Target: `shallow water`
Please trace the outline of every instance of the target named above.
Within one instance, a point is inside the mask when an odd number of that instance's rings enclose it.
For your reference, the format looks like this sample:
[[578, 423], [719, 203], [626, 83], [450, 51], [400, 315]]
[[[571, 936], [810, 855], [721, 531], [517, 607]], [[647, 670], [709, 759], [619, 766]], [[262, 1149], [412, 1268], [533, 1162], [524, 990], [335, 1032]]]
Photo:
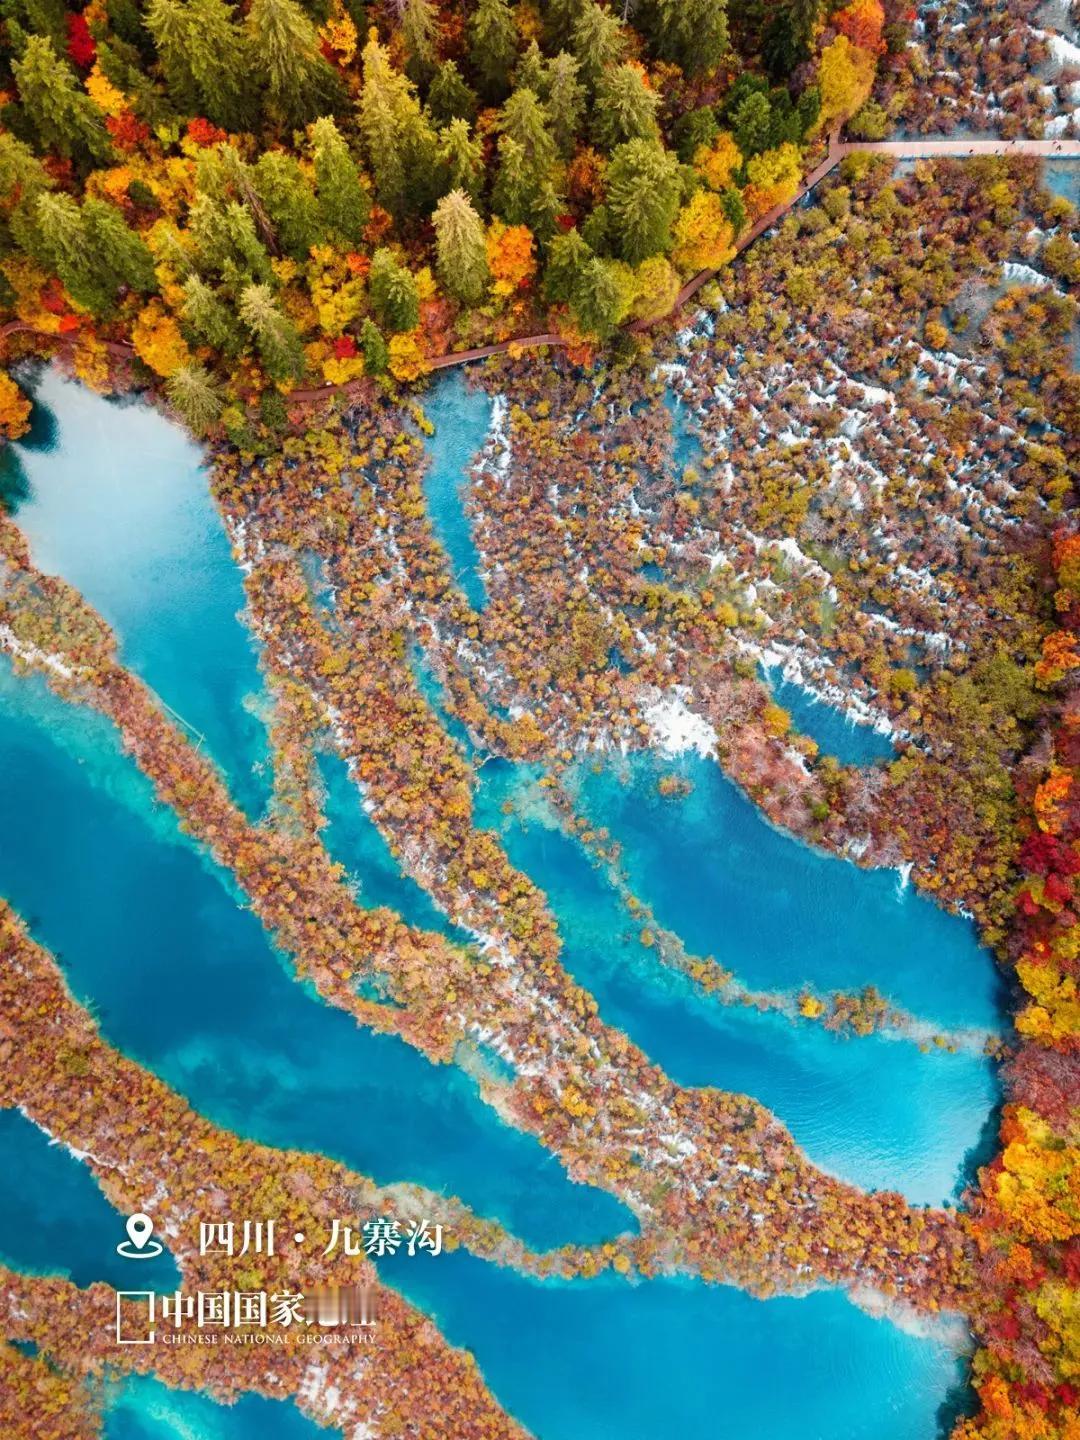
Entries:
[[[21, 830], [21, 844], [0, 849], [0, 891], [27, 920], [35, 937], [57, 956], [78, 999], [92, 1004], [105, 1038], [158, 1074], [212, 1120], [269, 1145], [319, 1150], [384, 1183], [411, 1180], [459, 1197], [538, 1247], [606, 1239], [632, 1225], [629, 1212], [605, 1192], [572, 1184], [539, 1143], [499, 1122], [465, 1074], [453, 1067], [435, 1067], [400, 1039], [369, 1032], [292, 980], [286, 962], [274, 953], [253, 913], [238, 907], [220, 872], [193, 852], [163, 810], [152, 810], [147, 787], [107, 727], [75, 728], [94, 758], [88, 762], [57, 743], [73, 712], [31, 678], [0, 687], [0, 828]], [[34, 702], [29, 714], [20, 707], [25, 686]]]
[[[540, 1283], [456, 1254], [437, 1266], [383, 1265], [383, 1274], [432, 1315], [452, 1342], [474, 1350], [495, 1397], [544, 1440], [655, 1440], [659, 1436], [730, 1440], [933, 1440], [936, 1411], [962, 1374], [959, 1363], [939, 1344], [904, 1334], [888, 1322], [871, 1319], [836, 1293], [759, 1301], [731, 1288], [664, 1279], [630, 1285], [608, 1276], [591, 1282]], [[492, 1332], [491, 1315], [500, 1316], [498, 1333]]]
[[[601, 1017], [622, 1029], [676, 1080], [688, 1085], [710, 1085], [754, 1096], [774, 1112], [816, 1164], [866, 1189], [897, 1189], [914, 1203], [938, 1204], [953, 1200], [970, 1178], [970, 1157], [979, 1147], [999, 1093], [993, 1068], [983, 1056], [920, 1051], [914, 1044], [880, 1036], [865, 1038], [836, 1035], [819, 1026], [736, 1006], [699, 994], [689, 979], [666, 966], [640, 940], [640, 929], [577, 843], [562, 832], [523, 768], [490, 761], [480, 773], [477, 822], [500, 831], [512, 860], [545, 889], [560, 923], [566, 968], [599, 1000]], [[962, 942], [963, 926], [954, 920], [954, 935]], [[502, 813], [507, 800], [515, 806], [512, 817]]]
[[202, 1394], [169, 1389], [151, 1376], [132, 1376], [116, 1387], [106, 1411], [103, 1440], [257, 1440], [337, 1440], [341, 1440], [342, 1431], [320, 1427], [303, 1415], [291, 1401], [278, 1401], [255, 1395], [242, 1396], [235, 1404], [218, 1404]]
[[[653, 907], [659, 924], [676, 931], [693, 954], [711, 955], [754, 988], [787, 990], [807, 983], [816, 990], [855, 989], [870, 983], [902, 1007], [945, 1026], [997, 1026], [1001, 985], [990, 955], [977, 942], [973, 926], [922, 897], [894, 871], [861, 869], [852, 863], [813, 851], [770, 826], [713, 761], [689, 754], [670, 760], [640, 754], [621, 764], [581, 767], [579, 808], [594, 825], [605, 825], [624, 848], [624, 863], [634, 892]], [[666, 799], [657, 792], [657, 781], [663, 773], [681, 776], [693, 787], [688, 797]]]
[[[270, 1143], [323, 1150], [385, 1181], [411, 1179], [456, 1193], [538, 1245], [608, 1237], [625, 1226], [628, 1212], [600, 1192], [571, 1184], [535, 1142], [500, 1125], [459, 1070], [432, 1067], [396, 1040], [369, 1035], [296, 984], [221, 876], [177, 831], [102, 720], [67, 708], [38, 683], [0, 672], [0, 824], [22, 841], [0, 851], [0, 888], [58, 953], [77, 995], [93, 1001], [105, 1036], [152, 1067], [213, 1119]], [[959, 1368], [943, 1347], [868, 1318], [836, 1294], [758, 1302], [728, 1288], [684, 1282], [540, 1284], [458, 1254], [385, 1267], [385, 1277], [432, 1311], [455, 1343], [469, 1345], [497, 1396], [544, 1440], [635, 1440], [673, 1432], [691, 1440], [930, 1440]], [[628, 788], [610, 772], [584, 778], [581, 804], [622, 838], [634, 884], [693, 950], [710, 951], [762, 988], [876, 983], [888, 993], [942, 1019], [984, 1024], [994, 1018], [992, 971], [967, 928], [879, 876], [817, 856], [771, 830], [708, 762], [678, 762], [696, 788], [687, 802], [661, 801], [655, 793], [656, 763], [632, 763]], [[843, 1042], [813, 1029], [721, 1010], [711, 1011], [645, 954], [611, 893], [569, 840], [534, 823], [507, 831], [512, 856], [550, 891], [567, 940], [567, 964], [600, 994], [603, 1015], [626, 1029], [681, 1080], [746, 1088], [777, 1109], [815, 1159], [840, 1173], [930, 1199], [946, 1195], [994, 1097], [983, 1066], [878, 1040]], [[154, 566], [155, 534], [175, 524], [164, 496], [153, 521], [129, 532], [115, 600], [101, 565], [87, 565], [87, 590], [116, 623], [133, 666], [161, 665], [162, 689], [180, 710], [210, 695], [232, 716], [218, 646], [248, 645], [223, 585], [194, 647], [162, 638], [187, 602], [187, 571], [203, 573], [224, 540], [217, 525], [182, 527], [184, 565]], [[316, 1431], [290, 1406], [252, 1400], [231, 1411], [139, 1381], [109, 1411], [108, 1440], [308, 1439]], [[447, 927], [428, 900], [401, 874], [332, 761], [328, 771], [332, 845], [359, 878], [362, 903], [392, 903], [417, 923]], [[23, 1198], [40, 1254], [55, 1248], [71, 1271], [92, 1276], [112, 1238], [80, 1223], [101, 1194], [58, 1187], [51, 1206]], [[459, 449], [438, 459], [450, 482], [482, 441], [489, 401], [446, 386], [427, 407]], [[71, 469], [63, 451], [35, 459], [36, 556], [59, 544], [72, 580], [79, 535], [55, 506], [49, 463]], [[234, 775], [250, 773], [250, 733], [223, 720], [214, 754]], [[496, 824], [498, 766], [483, 767], [479, 821]], [[65, 433], [80, 413], [65, 387], [54, 393]], [[176, 432], [148, 412], [115, 409], [125, 422]], [[452, 557], [466, 586], [480, 574], [460, 547]], [[62, 1220], [84, 1253], [50, 1237]], [[175, 485], [170, 503], [183, 513], [189, 491]], [[454, 426], [458, 404], [475, 412]]]
[[775, 671], [765, 673], [775, 702], [790, 713], [794, 729], [814, 740], [823, 754], [833, 756], [843, 764], [864, 765], [895, 758], [895, 750], [888, 736], [875, 731], [871, 726], [854, 722], [836, 707], [821, 701], [803, 686], [784, 679]]
[[481, 572], [481, 562], [464, 502], [468, 479], [468, 467], [482, 447], [491, 421], [492, 399], [484, 390], [470, 389], [459, 371], [452, 371], [434, 381], [422, 400], [424, 412], [436, 428], [426, 444], [431, 461], [423, 483], [433, 530], [448, 554], [455, 579], [473, 608], [480, 611], [488, 600]]
[[200, 451], [180, 429], [143, 405], [112, 403], [49, 369], [33, 385], [36, 427], [27, 440], [12, 447], [27, 482], [27, 494], [14, 508], [36, 566], [73, 584], [116, 630], [122, 660], [174, 708], [228, 774], [237, 800], [252, 814], [262, 810], [268, 797], [266, 728], [253, 712], [263, 691], [254, 644], [237, 616], [244, 606], [241, 577], [210, 493]]
[[117, 1255], [116, 1246], [125, 1239], [124, 1219], [103, 1195], [91, 1171], [62, 1145], [53, 1142], [17, 1110], [1, 1110], [0, 1119], [0, 1227], [0, 1262], [26, 1273], [65, 1276], [82, 1288], [101, 1281], [118, 1288], [175, 1290], [180, 1272], [167, 1249], [157, 1256], [133, 1261]]
[[370, 908], [385, 906], [408, 918], [413, 925], [429, 930], [436, 930], [461, 945], [469, 944], [472, 937], [451, 924], [426, 891], [402, 871], [382, 834], [362, 806], [360, 792], [349, 776], [344, 762], [334, 755], [320, 755], [318, 766], [325, 793], [325, 815], [328, 822], [321, 835], [333, 859], [345, 866], [360, 904]]

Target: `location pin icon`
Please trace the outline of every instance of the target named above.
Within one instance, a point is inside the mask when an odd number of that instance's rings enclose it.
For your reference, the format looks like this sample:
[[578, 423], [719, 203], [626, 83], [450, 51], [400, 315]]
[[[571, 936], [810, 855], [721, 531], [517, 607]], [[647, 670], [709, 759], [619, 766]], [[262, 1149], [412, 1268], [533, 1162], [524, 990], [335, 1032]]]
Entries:
[[153, 1223], [150, 1217], [142, 1213], [135, 1213], [126, 1222], [126, 1229], [129, 1239], [136, 1250], [143, 1250], [153, 1231]]

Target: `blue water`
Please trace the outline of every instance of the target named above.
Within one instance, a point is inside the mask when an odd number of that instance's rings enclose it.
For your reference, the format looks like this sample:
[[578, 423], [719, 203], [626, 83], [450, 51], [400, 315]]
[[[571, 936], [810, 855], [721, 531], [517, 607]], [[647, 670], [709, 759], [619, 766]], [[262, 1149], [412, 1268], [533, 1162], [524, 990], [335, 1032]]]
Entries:
[[[817, 991], [857, 989], [872, 983], [889, 998], [918, 1015], [946, 1026], [997, 1026], [1000, 983], [990, 954], [979, 946], [973, 926], [901, 885], [896, 871], [863, 870], [848, 862], [813, 851], [770, 826], [713, 761], [691, 755], [667, 761], [639, 754], [620, 767], [582, 768], [579, 808], [593, 824], [605, 825], [624, 846], [624, 863], [634, 893], [653, 907], [659, 924], [678, 933], [692, 954], [713, 956], [755, 989], [786, 989], [808, 984]], [[655, 785], [661, 774], [680, 774], [694, 786], [686, 799], [661, 797]]]
[[1046, 186], [1053, 193], [1069, 200], [1074, 207], [1080, 209], [1080, 162], [1072, 161], [1043, 161], [1043, 175]]
[[[105, 1036], [153, 1068], [211, 1118], [269, 1143], [322, 1150], [382, 1180], [413, 1179], [457, 1194], [538, 1245], [611, 1236], [628, 1214], [601, 1192], [572, 1184], [534, 1142], [499, 1125], [459, 1070], [433, 1067], [395, 1040], [366, 1034], [293, 981], [252, 917], [159, 808], [104, 720], [66, 708], [37, 682], [0, 673], [0, 826], [21, 840], [0, 850], [0, 887], [60, 957], [76, 995], [92, 1001]], [[383, 1272], [473, 1351], [495, 1394], [542, 1440], [643, 1440], [670, 1433], [692, 1440], [930, 1440], [959, 1372], [941, 1346], [866, 1317], [837, 1294], [758, 1302], [728, 1288], [661, 1280], [632, 1287], [620, 1280], [542, 1285], [458, 1253], [393, 1265]], [[982, 1067], [877, 1040], [842, 1042], [815, 1030], [707, 1007], [640, 947], [621, 908], [572, 843], [534, 821], [506, 830], [512, 856], [550, 890], [567, 940], [567, 964], [600, 994], [604, 1017], [624, 1026], [679, 1078], [744, 1087], [774, 1107], [816, 1158], [833, 1169], [936, 1198], [949, 1191], [965, 1142], [991, 1104]], [[761, 988], [787, 988], [806, 978], [822, 989], [871, 981], [972, 1021], [993, 1015], [993, 974], [966, 927], [907, 895], [896, 899], [895, 881], [815, 856], [767, 827], [710, 764], [683, 761], [696, 787], [689, 801], [662, 801], [655, 793], [656, 765], [636, 762], [629, 790], [608, 774], [586, 778], [583, 803], [625, 840], [633, 884], [695, 951], [712, 952]], [[292, 1407], [252, 1398], [231, 1410], [135, 1380], [108, 1412], [107, 1440], [312, 1440], [313, 1429]], [[358, 872], [364, 903], [388, 899], [423, 924], [433, 915], [349, 807], [342, 775], [329, 777], [334, 848]], [[215, 531], [190, 532], [184, 565], [143, 596], [158, 618], [130, 606], [124, 647], [184, 605], [186, 566], [201, 572]], [[204, 659], [239, 628], [227, 606], [215, 605], [200, 652], [173, 651], [173, 664], [208, 685]], [[497, 783], [517, 783], [521, 774], [489, 764], [481, 771], [479, 822], [500, 824]], [[129, 576], [166, 543], [149, 522], [124, 544], [143, 548], [125, 563]], [[107, 1260], [91, 1226], [86, 1251], [62, 1260], [88, 1274]], [[220, 731], [220, 760], [239, 769], [244, 730]], [[446, 445], [457, 404], [475, 406], [476, 398], [440, 388]], [[487, 417], [476, 407], [464, 451], [477, 449]], [[77, 1246], [84, 1204], [63, 1205]], [[465, 583], [477, 558], [459, 547], [453, 559]], [[154, 523], [168, 533], [175, 517], [163, 501]], [[161, 419], [118, 410], [140, 427]], [[49, 491], [46, 469], [33, 482]]]
[[[512, 861], [544, 888], [559, 920], [567, 969], [599, 1000], [601, 1018], [623, 1030], [673, 1078], [687, 1085], [711, 1085], [756, 1097], [777, 1115], [816, 1164], [866, 1189], [897, 1189], [914, 1203], [938, 1204], [953, 1200], [970, 1178], [970, 1154], [981, 1147], [986, 1121], [999, 1096], [993, 1066], [981, 1056], [922, 1053], [914, 1045], [880, 1037], [855, 1038], [700, 996], [689, 979], [667, 967], [640, 943], [639, 928], [577, 844], [556, 827], [527, 788], [528, 769], [491, 761], [481, 769], [476, 822], [499, 831]], [[501, 808], [508, 798], [516, 806], [510, 817]]]
[[116, 1245], [125, 1239], [124, 1219], [104, 1196], [90, 1171], [62, 1145], [51, 1143], [47, 1136], [17, 1110], [2, 1110], [0, 1120], [0, 1262], [27, 1273], [63, 1275], [82, 1288], [99, 1281], [119, 1288], [173, 1291], [179, 1282], [179, 1270], [168, 1251], [147, 1260], [126, 1260], [116, 1253]]
[[788, 711], [795, 729], [815, 741], [823, 754], [833, 756], [843, 764], [868, 765], [876, 761], [895, 758], [895, 749], [888, 737], [877, 732], [870, 726], [853, 722], [839, 709], [818, 700], [803, 687], [780, 677], [779, 671], [766, 672], [766, 681], [770, 684], [775, 702]]
[[363, 809], [358, 789], [349, 777], [345, 763], [336, 755], [319, 755], [318, 766], [325, 790], [325, 815], [328, 823], [321, 835], [332, 857], [345, 866], [360, 903], [369, 908], [385, 906], [408, 918], [413, 924], [428, 930], [437, 930], [459, 944], [471, 944], [471, 937], [451, 924], [427, 893], [399, 867], [379, 829]]
[[291, 1401], [278, 1401], [251, 1394], [231, 1404], [216, 1403], [203, 1394], [169, 1389], [151, 1376], [129, 1376], [123, 1381], [107, 1405], [103, 1440], [342, 1440], [342, 1431], [320, 1427], [302, 1414]]
[[460, 1253], [423, 1267], [400, 1259], [379, 1268], [411, 1299], [430, 1313], [450, 1340], [475, 1352], [494, 1396], [542, 1440], [650, 1440], [673, 1435], [692, 1440], [934, 1440], [936, 1411], [960, 1377], [959, 1364], [939, 1345], [905, 1335], [887, 1322], [871, 1319], [834, 1293], [759, 1301], [733, 1289], [659, 1279], [632, 1286], [608, 1276], [591, 1282], [540, 1283], [488, 1266]]
[[267, 1144], [321, 1151], [384, 1183], [408, 1179], [462, 1198], [538, 1247], [608, 1238], [632, 1225], [629, 1212], [605, 1192], [573, 1184], [538, 1142], [499, 1122], [463, 1071], [432, 1065], [401, 1040], [367, 1031], [293, 981], [250, 910], [239, 908], [218, 872], [184, 843], [164, 811], [150, 812], [147, 787], [109, 731], [76, 729], [80, 744], [94, 755], [80, 763], [77, 744], [57, 745], [72, 712], [37, 681], [9, 679], [0, 690], [0, 831], [20, 834], [20, 844], [0, 850], [0, 890], [26, 919], [36, 937], [59, 957], [77, 998], [92, 1003], [106, 1038], [160, 1075], [212, 1120]]
[[491, 420], [492, 400], [483, 390], [469, 390], [460, 372], [452, 371], [432, 384], [423, 401], [424, 411], [436, 428], [427, 445], [431, 463], [424, 480], [424, 490], [434, 531], [449, 556], [454, 577], [474, 610], [481, 610], [488, 598], [480, 572], [481, 562], [464, 502], [468, 484], [468, 467], [483, 444]]
[[116, 630], [122, 659], [207, 740], [208, 750], [228, 774], [237, 800], [253, 815], [264, 807], [269, 792], [267, 731], [250, 708], [263, 691], [255, 649], [237, 614], [245, 606], [241, 578], [210, 494], [200, 452], [181, 429], [146, 407], [112, 403], [47, 369], [33, 387], [38, 417], [37, 433], [13, 447], [30, 491], [14, 510], [38, 567], [71, 582]]
[[674, 471], [676, 478], [680, 480], [687, 467], [700, 471], [702, 452], [700, 439], [689, 427], [686, 406], [682, 399], [669, 387], [665, 392], [663, 402], [669, 413], [672, 426]]

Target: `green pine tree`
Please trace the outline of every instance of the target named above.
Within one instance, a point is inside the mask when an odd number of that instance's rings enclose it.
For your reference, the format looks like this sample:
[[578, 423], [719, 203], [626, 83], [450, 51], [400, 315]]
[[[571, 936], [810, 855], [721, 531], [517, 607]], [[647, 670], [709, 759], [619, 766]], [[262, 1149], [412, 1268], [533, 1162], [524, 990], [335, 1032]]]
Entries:
[[422, 85], [431, 80], [436, 68], [439, 24], [438, 10], [431, 0], [405, 0], [400, 13], [400, 28], [407, 56], [406, 71], [415, 83]]
[[183, 283], [184, 299], [181, 313], [184, 321], [194, 334], [197, 340], [228, 356], [235, 356], [243, 347], [243, 338], [232, 310], [202, 277], [192, 273]]
[[474, 91], [467, 85], [454, 60], [447, 60], [439, 66], [428, 92], [428, 108], [433, 121], [439, 127], [444, 127], [457, 117], [471, 123], [475, 120], [478, 108], [478, 102]]
[[670, 230], [680, 203], [682, 184], [678, 160], [657, 141], [636, 139], [616, 148], [606, 174], [606, 202], [622, 256], [628, 263], [635, 265], [651, 255], [665, 251], [671, 244]]
[[438, 183], [436, 135], [421, 110], [411, 81], [392, 66], [388, 53], [373, 34], [363, 52], [363, 85], [360, 101], [360, 124], [380, 204], [399, 220], [412, 210], [419, 210], [432, 199]]
[[93, 257], [93, 262], [101, 272], [110, 275], [114, 290], [123, 287], [143, 294], [150, 294], [158, 290], [154, 258], [142, 238], [130, 228], [121, 212], [111, 204], [92, 198], [85, 201], [81, 210], [85, 236]]
[[254, 337], [260, 357], [268, 375], [276, 384], [300, 380], [304, 372], [304, 354], [299, 335], [294, 325], [281, 310], [268, 284], [253, 284], [244, 289], [240, 298], [240, 315]]
[[41, 35], [30, 35], [20, 58], [12, 61], [12, 72], [18, 85], [21, 103], [42, 151], [52, 150], [69, 159], [107, 161], [112, 154], [102, 111], [82, 89], [69, 65], [59, 57], [50, 40]]
[[736, 142], [743, 155], [748, 157], [759, 153], [770, 146], [771, 107], [767, 95], [758, 91], [746, 96], [737, 107], [732, 117], [732, 127]]
[[389, 361], [389, 353], [387, 344], [382, 334], [372, 320], [368, 317], [363, 324], [360, 337], [366, 374], [379, 375], [386, 373]]
[[579, 63], [581, 77], [590, 93], [594, 93], [605, 69], [622, 61], [626, 53], [627, 37], [624, 28], [616, 17], [593, 0], [587, 1], [574, 25], [572, 36], [572, 50]]
[[659, 135], [656, 115], [659, 99], [658, 93], [649, 87], [639, 66], [626, 63], [606, 70], [599, 81], [594, 112], [593, 132], [597, 145], [610, 152], [620, 144], [633, 139], [656, 139]]
[[249, 64], [265, 85], [265, 108], [271, 120], [285, 126], [298, 127], [343, 106], [345, 97], [340, 81], [320, 52], [318, 36], [314, 25], [295, 0], [253, 0], [245, 24]]
[[389, 250], [382, 247], [373, 254], [369, 276], [369, 294], [376, 318], [385, 329], [395, 332], [409, 331], [417, 327], [419, 316], [419, 301], [415, 281], [408, 269], [398, 264]]
[[464, 190], [474, 205], [478, 204], [483, 184], [483, 147], [479, 140], [471, 136], [468, 124], [459, 118], [454, 120], [439, 133], [439, 156], [445, 175], [445, 189], [450, 190]]
[[544, 294], [549, 304], [571, 304], [589, 264], [594, 257], [593, 252], [577, 230], [573, 229], [552, 240], [544, 273]]
[[255, 185], [282, 251], [296, 260], [307, 260], [312, 246], [322, 242], [324, 235], [323, 218], [312, 186], [295, 158], [283, 151], [267, 151], [259, 159], [254, 172]]
[[716, 66], [728, 49], [727, 17], [725, 0], [649, 0], [641, 14], [641, 23], [653, 42], [654, 48], [659, 57], [676, 63], [689, 75], [695, 75]]
[[68, 195], [43, 191], [37, 196], [36, 230], [46, 262], [54, 270], [74, 300], [100, 317], [112, 314], [122, 288], [150, 294], [156, 287], [153, 259], [142, 240], [128, 227], [120, 211], [103, 201], [89, 199], [82, 208]]
[[529, 89], [542, 98], [547, 97], [548, 75], [547, 64], [537, 41], [533, 38], [527, 47], [518, 64], [513, 79], [514, 89]]
[[617, 323], [622, 301], [621, 290], [608, 261], [595, 257], [584, 266], [579, 276], [571, 304], [571, 309], [583, 330], [602, 340], [609, 338]]
[[195, 434], [202, 435], [216, 422], [222, 412], [222, 400], [219, 390], [205, 367], [197, 363], [189, 363], [178, 368], [166, 379], [166, 391], [169, 401], [181, 418]]
[[154, 41], [170, 98], [180, 111], [198, 114], [229, 130], [241, 130], [251, 122], [250, 85], [247, 74], [247, 50], [241, 30], [234, 21], [232, 7], [223, 0], [151, 0], [146, 13], [146, 25]]
[[547, 104], [553, 138], [560, 154], [566, 158], [572, 153], [578, 134], [584, 109], [586, 94], [585, 89], [578, 79], [579, 67], [577, 60], [567, 51], [561, 51], [549, 62]]
[[465, 304], [474, 306], [483, 298], [489, 279], [483, 224], [463, 190], [454, 190], [441, 199], [434, 213], [438, 275], [447, 292]]
[[29, 147], [12, 135], [0, 131], [0, 200], [6, 213], [7, 227], [14, 244], [31, 256], [42, 256], [43, 250], [38, 224], [36, 203], [39, 195], [53, 188], [53, 180]]
[[547, 0], [544, 10], [545, 33], [551, 47], [565, 48], [571, 42], [575, 26], [589, 0]]
[[513, 92], [503, 107], [499, 119], [499, 128], [502, 134], [516, 142], [521, 148], [529, 175], [537, 185], [549, 175], [555, 160], [555, 145], [549, 125], [547, 111], [534, 92], [527, 89], [520, 89]]
[[535, 189], [523, 146], [511, 137], [505, 134], [499, 138], [498, 147], [499, 164], [492, 193], [492, 210], [509, 225], [528, 223], [529, 212]]
[[258, 235], [251, 211], [237, 200], [223, 206], [206, 195], [198, 194], [191, 209], [190, 226], [196, 263], [200, 271], [219, 275], [236, 298], [251, 283], [269, 280], [271, 272], [268, 254]]
[[318, 198], [324, 227], [347, 244], [359, 245], [370, 214], [371, 202], [362, 182], [359, 168], [355, 162], [343, 137], [332, 119], [323, 116], [310, 129]]
[[518, 34], [508, 0], [479, 0], [467, 26], [470, 60], [483, 85], [484, 92], [491, 98], [497, 98], [507, 92], [518, 49]]

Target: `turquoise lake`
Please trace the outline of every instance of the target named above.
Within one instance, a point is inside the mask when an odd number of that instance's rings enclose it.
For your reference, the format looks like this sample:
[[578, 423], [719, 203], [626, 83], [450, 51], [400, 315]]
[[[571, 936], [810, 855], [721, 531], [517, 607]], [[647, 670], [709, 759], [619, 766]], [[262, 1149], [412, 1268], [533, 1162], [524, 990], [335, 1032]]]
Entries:
[[[572, 1184], [538, 1144], [500, 1124], [459, 1070], [432, 1066], [394, 1039], [370, 1035], [298, 985], [223, 877], [162, 812], [105, 721], [62, 704], [35, 679], [17, 679], [0, 668], [0, 823], [21, 842], [0, 851], [0, 889], [58, 957], [77, 996], [92, 1003], [105, 1037], [153, 1069], [211, 1119], [270, 1144], [322, 1150], [384, 1181], [411, 1179], [460, 1197], [538, 1246], [607, 1238], [632, 1225], [628, 1211], [601, 1191]], [[496, 1396], [542, 1440], [649, 1440], [669, 1432], [695, 1440], [933, 1440], [962, 1372], [945, 1346], [868, 1317], [837, 1293], [759, 1302], [731, 1289], [681, 1281], [538, 1283], [457, 1253], [387, 1266], [386, 1277], [434, 1316], [453, 1342], [471, 1348]], [[564, 936], [566, 966], [598, 995], [604, 1019], [621, 1026], [680, 1081], [746, 1090], [773, 1108], [817, 1162], [845, 1177], [937, 1202], [953, 1194], [998, 1098], [990, 1067], [972, 1056], [924, 1055], [900, 1041], [844, 1039], [701, 1000], [641, 946], [622, 904], [572, 841], [544, 820], [524, 767], [486, 764], [477, 793], [478, 821], [500, 829], [512, 859], [549, 893]], [[943, 1024], [997, 1024], [995, 972], [967, 924], [898, 887], [898, 878], [818, 855], [770, 829], [710, 761], [641, 759], [580, 774], [578, 808], [621, 840], [632, 886], [693, 951], [715, 956], [761, 989], [877, 984], [886, 994]], [[46, 374], [37, 393], [56, 410], [55, 445], [22, 456], [33, 495], [20, 506], [36, 557], [81, 586], [116, 626], [125, 658], [199, 729], [225, 772], [259, 804], [261, 725], [240, 702], [261, 690], [255, 653], [239, 620], [240, 584], [193, 449], [159, 416], [136, 408], [72, 402], [82, 392]], [[61, 1270], [80, 1282], [113, 1278], [120, 1224], [80, 1164], [19, 1116], [0, 1116], [0, 1257], [27, 1270]], [[251, 1398], [231, 1408], [139, 1380], [124, 1388], [108, 1414], [107, 1440], [307, 1440], [318, 1432], [291, 1405]], [[397, 867], [336, 761], [325, 760], [330, 844], [356, 878], [361, 904], [391, 903], [413, 922], [455, 933], [430, 900]], [[452, 382], [424, 404], [442, 432], [439, 473], [454, 478], [483, 441], [491, 408]], [[142, 592], [78, 556], [77, 533], [63, 500], [77, 481], [89, 548], [112, 526], [149, 578]], [[133, 494], [158, 457], [173, 455], [178, 477], [151, 510]], [[686, 800], [662, 800], [655, 780], [676, 771], [694, 786]], [[199, 627], [183, 625], [188, 583], [198, 588]], [[155, 562], [177, 544], [184, 563]]]
[[431, 461], [423, 484], [432, 526], [448, 555], [454, 577], [473, 609], [481, 610], [487, 602], [486, 588], [480, 573], [481, 563], [463, 502], [467, 483], [467, 468], [481, 446], [491, 420], [492, 400], [483, 390], [469, 388], [460, 372], [450, 372], [423, 397], [423, 410], [436, 429], [426, 444]]
[[895, 750], [889, 738], [867, 725], [857, 723], [849, 719], [838, 709], [820, 700], [799, 684], [781, 678], [779, 670], [765, 671], [775, 702], [789, 712], [795, 729], [814, 740], [823, 754], [830, 755], [845, 764], [864, 765], [894, 758]]
[[36, 566], [75, 585], [112, 626], [121, 642], [121, 658], [201, 736], [230, 779], [235, 797], [251, 815], [261, 812], [268, 797], [267, 735], [257, 713], [262, 686], [254, 643], [234, 618], [244, 605], [242, 581], [200, 467], [201, 453], [179, 429], [145, 406], [112, 403], [49, 369], [34, 383], [36, 425], [27, 441], [13, 446], [28, 491], [16, 510]]
[[336, 1440], [343, 1432], [320, 1427], [303, 1415], [291, 1402], [267, 1399], [256, 1395], [246, 1395], [232, 1405], [217, 1404], [198, 1393], [171, 1390], [151, 1377], [133, 1376], [116, 1388], [106, 1415], [103, 1440], [255, 1440], [255, 1436], [269, 1440]]

